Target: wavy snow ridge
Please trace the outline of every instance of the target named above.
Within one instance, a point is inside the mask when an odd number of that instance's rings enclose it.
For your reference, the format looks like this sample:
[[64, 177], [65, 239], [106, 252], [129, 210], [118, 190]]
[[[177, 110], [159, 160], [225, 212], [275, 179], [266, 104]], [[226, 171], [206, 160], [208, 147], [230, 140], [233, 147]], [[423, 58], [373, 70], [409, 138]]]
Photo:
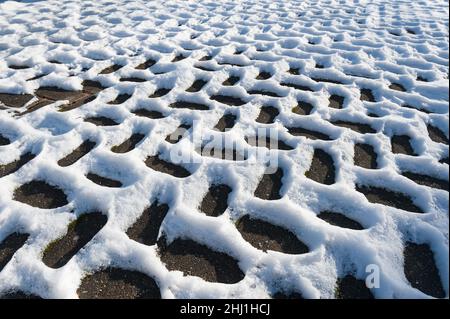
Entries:
[[[428, 137], [426, 124], [434, 124], [448, 137], [448, 7], [446, 1], [245, 1], [225, 1], [220, 4], [210, 1], [56, 1], [0, 2], [0, 93], [32, 93], [41, 86], [56, 86], [64, 89], [79, 90], [84, 79], [96, 80], [107, 86], [94, 101], [66, 113], [57, 112], [60, 101], [18, 118], [11, 110], [0, 110], [0, 131], [15, 141], [7, 146], [0, 146], [0, 164], [9, 163], [30, 149], [37, 157], [15, 173], [0, 179], [0, 239], [16, 228], [30, 234], [30, 238], [0, 274], [0, 291], [18, 289], [49, 298], [75, 298], [78, 285], [86, 273], [108, 265], [138, 270], [156, 279], [164, 298], [206, 297], [213, 298], [266, 297], [278, 289], [299, 291], [307, 298], [332, 298], [337, 277], [350, 273], [363, 280], [367, 264], [378, 264], [381, 269], [381, 288], [372, 291], [377, 298], [428, 298], [408, 283], [403, 272], [403, 245], [405, 241], [430, 244], [448, 297], [448, 200], [448, 192], [419, 185], [398, 174], [405, 168], [448, 180], [448, 165], [438, 162], [448, 155], [448, 145], [434, 142]], [[281, 200], [267, 201], [254, 197], [253, 193], [264, 171], [264, 162], [253, 166], [203, 157], [189, 168], [193, 173], [189, 178], [179, 179], [148, 169], [143, 162], [147, 156], [161, 152], [166, 155], [173, 147], [195, 153], [188, 139], [172, 146], [163, 139], [184, 120], [197, 120], [210, 130], [227, 109], [238, 115], [237, 124], [229, 134], [240, 140], [263, 125], [255, 122], [261, 106], [270, 104], [281, 112], [272, 126], [296, 148], [291, 152], [279, 152], [280, 165], [285, 171]], [[199, 278], [168, 271], [158, 257], [155, 246], [146, 246], [130, 240], [124, 232], [156, 197], [169, 204], [170, 209], [161, 229], [170, 240], [184, 236], [236, 258], [246, 276], [240, 283], [229, 285], [207, 282]], [[42, 250], [52, 241], [65, 234], [67, 225], [85, 211], [102, 211], [108, 215], [108, 223], [85, 248], [61, 269], [49, 269], [41, 261]], [[232, 223], [247, 213], [290, 230], [311, 249], [306, 255], [287, 255], [271, 251], [264, 253], [247, 243]], [[12, 193], [18, 186], [38, 178], [60, 187], [68, 194], [69, 205], [52, 210], [40, 210], [12, 200]], [[391, 207], [371, 203], [354, 188], [357, 181], [387, 187], [407, 193], [426, 214], [415, 214]], [[197, 208], [212, 181], [221, 181], [233, 187], [228, 209], [221, 217], [213, 218], [199, 213]], [[327, 187], [303, 176], [310, 166], [313, 152], [318, 146], [333, 157], [337, 173], [336, 183]], [[360, 142], [369, 142], [378, 154], [379, 170], [366, 170], [353, 165], [353, 145]], [[355, 231], [332, 226], [317, 218], [319, 211], [336, 210], [362, 224], [367, 229]], [[97, 141], [97, 147], [74, 165], [62, 169], [56, 162], [87, 139]], [[415, 157], [391, 153], [390, 138], [394, 134], [409, 134], [414, 149], [419, 155]], [[133, 152], [115, 155], [110, 149], [137, 131], [145, 133], [147, 138]], [[125, 187], [111, 190], [90, 182], [83, 176], [93, 168], [97, 173], [124, 181]], [[312, 140], [288, 134], [286, 128], [301, 125], [331, 135], [334, 141]], [[371, 124], [376, 134], [362, 134], [330, 124], [337, 119]], [[211, 106], [209, 112], [174, 109], [167, 107], [181, 97]], [[250, 102], [243, 107], [233, 107], [208, 99], [219, 91]], [[141, 118], [129, 113], [138, 106], [158, 110], [169, 115], [160, 121]], [[122, 124], [116, 127], [97, 127], [82, 120], [95, 115], [109, 116]], [[299, 98], [315, 106], [311, 115], [301, 116], [290, 112]], [[334, 93], [347, 98], [342, 110], [327, 107], [329, 97]], [[359, 101], [360, 88], [371, 89], [378, 101], [374, 103]], [[184, 92], [198, 78], [209, 82], [198, 94]], [[168, 95], [152, 101], [147, 97], [160, 87], [173, 88]], [[313, 87], [316, 91], [310, 92], [280, 86], [283, 81]], [[106, 104], [122, 92], [133, 96], [124, 103], [114, 106]], [[280, 98], [247, 94], [252, 89], [277, 92]], [[237, 86], [225, 87], [221, 85], [231, 74], [242, 78]], [[134, 69], [150, 57], [158, 63], [146, 71]], [[125, 65], [119, 71], [104, 75], [98, 73], [111, 64]], [[146, 78], [144, 83], [119, 82], [120, 77]], [[274, 75], [265, 81], [254, 80], [262, 69]], [[14, 71], [7, 66], [23, 62], [32, 68]], [[393, 82], [401, 84], [409, 91], [399, 92], [387, 88]], [[314, 82], [311, 78], [327, 77], [344, 83]], [[403, 104], [412, 104], [430, 113], [403, 108]], [[170, 63], [179, 53], [189, 57], [176, 63]], [[300, 75], [290, 75], [289, 68], [300, 68]], [[198, 62], [204, 55], [213, 55], [212, 61]], [[49, 75], [31, 81], [26, 80], [44, 73]], [[417, 75], [426, 78], [430, 82], [417, 81]], [[198, 64], [214, 71], [200, 70]], [[316, 63], [323, 65], [325, 69], [315, 68]], [[370, 111], [380, 117], [367, 116]]]

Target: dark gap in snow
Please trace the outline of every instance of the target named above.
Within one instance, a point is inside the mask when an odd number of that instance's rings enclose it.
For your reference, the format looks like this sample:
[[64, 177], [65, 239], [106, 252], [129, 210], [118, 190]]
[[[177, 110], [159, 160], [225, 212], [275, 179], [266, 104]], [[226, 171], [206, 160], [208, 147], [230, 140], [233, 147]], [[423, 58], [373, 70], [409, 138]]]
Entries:
[[115, 64], [115, 65], [110, 66], [102, 70], [99, 74], [110, 74], [122, 68], [124, 66], [120, 65]]
[[342, 214], [330, 211], [322, 211], [321, 213], [316, 216], [319, 218], [323, 220], [332, 225], [344, 228], [356, 230], [360, 230], [364, 229], [361, 224], [347, 217]]
[[380, 115], [370, 111], [367, 113], [367, 116], [374, 118], [379, 118], [384, 116], [385, 115]]
[[312, 92], [314, 92], [315, 91], [311, 88], [307, 86], [303, 85], [296, 84], [292, 83], [281, 82], [280, 85], [283, 86], [293, 88], [297, 90], [307, 91]]
[[145, 134], [136, 133], [132, 134], [129, 138], [119, 145], [111, 147], [112, 152], [117, 153], [126, 153], [134, 149], [138, 143], [139, 143], [145, 138]]
[[29, 69], [30, 67], [26, 65], [9, 65], [8, 67], [11, 69], [18, 70]]
[[298, 105], [293, 108], [292, 111], [294, 113], [301, 115], [310, 115], [314, 107], [313, 105], [307, 102], [303, 101], [298, 101]]
[[283, 291], [278, 291], [271, 296], [273, 300], [274, 299], [304, 299], [303, 295], [300, 292], [292, 291], [287, 292]]
[[309, 248], [302, 242], [290, 231], [284, 228], [259, 219], [250, 218], [249, 214], [237, 220], [236, 227], [246, 241], [256, 248], [264, 251], [265, 252], [269, 250], [281, 252], [287, 254], [304, 254], [309, 252]]
[[428, 124], [427, 127], [427, 129], [430, 139], [437, 143], [442, 143], [448, 145], [449, 143], [449, 141], [447, 137], [444, 133], [444, 132], [440, 130], [440, 129], [430, 124]]
[[150, 98], [157, 98], [162, 97], [168, 94], [171, 90], [172, 89], [161, 88], [159, 89], [157, 89], [151, 96], [150, 94]]
[[145, 245], [151, 246], [156, 244], [161, 225], [169, 210], [169, 206], [166, 204], [159, 204], [157, 200], [151, 204], [151, 206], [145, 209], [141, 215], [135, 222], [132, 226], [130, 226], [126, 232], [129, 238]]
[[347, 275], [342, 278], [338, 278], [336, 285], [335, 295], [336, 299], [374, 299], [373, 295], [370, 290], [366, 285], [364, 280], [357, 279], [351, 275]]
[[0, 133], [0, 146], [3, 146], [11, 144], [10, 138], [9, 140], [8, 138], [4, 136]]
[[163, 239], [158, 242], [160, 257], [161, 260], [171, 272], [175, 270], [181, 271], [186, 275], [195, 276], [199, 277], [209, 282], [216, 282], [228, 284], [233, 284], [242, 280], [246, 276], [239, 267], [237, 260], [230, 256], [224, 253], [214, 251], [206, 246], [195, 242], [189, 239], [177, 239], [167, 245]]
[[187, 57], [181, 54], [177, 55], [171, 62], [176, 62], [181, 61], [187, 58]]
[[369, 202], [376, 204], [380, 204], [393, 207], [407, 211], [415, 213], [424, 213], [422, 209], [415, 205], [411, 199], [405, 194], [384, 188], [374, 186], [360, 185], [356, 185], [356, 190], [361, 193], [366, 197]]
[[173, 108], [182, 109], [184, 108], [192, 110], [209, 110], [209, 107], [206, 105], [192, 102], [182, 101], [177, 101], [177, 102], [170, 104], [169, 107]]
[[134, 114], [141, 117], [146, 117], [152, 119], [161, 119], [166, 117], [161, 113], [161, 112], [153, 110], [149, 110], [142, 108], [132, 111], [133, 115]]
[[50, 100], [55, 101], [68, 100], [70, 104], [84, 97], [85, 95], [86, 94], [81, 91], [71, 91], [65, 90], [55, 87], [39, 87], [35, 92], [35, 94], [39, 97]]
[[283, 96], [275, 92], [270, 91], [266, 90], [260, 90], [255, 89], [251, 90], [248, 90], [247, 93], [251, 95], [261, 95], [273, 97], [283, 97]]
[[270, 106], [263, 106], [256, 120], [256, 122], [265, 124], [269, 124], [274, 123], [275, 118], [279, 115], [279, 111], [277, 108]]
[[204, 197], [202, 201], [200, 206], [200, 210], [208, 216], [212, 216], [217, 217], [224, 213], [228, 206], [228, 197], [232, 190], [229, 186], [224, 184], [218, 185], [212, 185]]
[[145, 70], [151, 67], [155, 64], [156, 64], [157, 61], [153, 60], [154, 59], [150, 59], [148, 60], [143, 63], [142, 63], [135, 67], [135, 69], [140, 70]]
[[213, 57], [209, 55], [207, 55], [198, 60], [201, 61], [208, 61], [212, 60]]
[[86, 140], [77, 148], [68, 155], [58, 161], [58, 165], [65, 167], [72, 165], [92, 150], [96, 145], [96, 143], [92, 141], [88, 140]]
[[85, 92], [94, 95], [107, 88], [100, 83], [101, 82], [90, 80], [84, 80], [82, 83], [84, 93]]
[[263, 71], [261, 72], [260, 72], [256, 78], [258, 80], [266, 80], [272, 77], [272, 74], [268, 72]]
[[29, 94], [16, 94], [0, 93], [0, 103], [2, 103], [8, 107], [17, 108], [21, 108], [33, 98], [33, 95]]
[[48, 62], [50, 63], [59, 65], [64, 64], [64, 63], [55, 59], [50, 60]]
[[345, 98], [341, 96], [333, 94], [329, 98], [329, 102], [328, 107], [338, 109], [342, 109], [345, 101]]
[[25, 243], [28, 240], [29, 234], [24, 234], [15, 232], [15, 233], [10, 234], [0, 242], [0, 273], [7, 264], [13, 257], [13, 256]]
[[336, 84], [344, 85], [344, 83], [340, 81], [331, 79], [315, 77], [311, 77], [311, 79], [317, 82], [322, 82]]
[[372, 145], [359, 143], [355, 144], [354, 151], [354, 164], [361, 167], [369, 169], [375, 169], [378, 167], [377, 162], [377, 154], [374, 149]]
[[13, 299], [17, 300], [22, 299], [28, 300], [35, 299], [42, 299], [41, 297], [33, 294], [27, 293], [29, 292], [24, 292], [20, 290], [13, 290], [15, 291], [8, 292], [1, 295], [0, 294], [0, 299], [5, 299], [5, 300], [9, 299]]
[[90, 117], [85, 119], [85, 122], [88, 122], [98, 126], [112, 126], [119, 125], [119, 123], [118, 123], [112, 119], [102, 116], [98, 116], [100, 117]]
[[137, 83], [146, 82], [147, 80], [142, 78], [134, 77], [127, 77], [125, 78], [120, 78], [120, 82], [133, 82]]
[[415, 156], [417, 155], [413, 149], [411, 145], [411, 139], [409, 136], [405, 135], [395, 135], [391, 137], [391, 142], [392, 152], [395, 154], [403, 154], [408, 155]]
[[181, 166], [168, 162], [164, 160], [160, 159], [158, 155], [154, 155], [156, 156], [150, 156], [146, 158], [145, 164], [150, 168], [156, 171], [174, 176], [174, 177], [183, 178], [190, 176], [191, 174], [188, 170]]
[[298, 68], [293, 68], [291, 67], [288, 71], [290, 74], [295, 75], [300, 75], [300, 69]]
[[96, 96], [94, 95], [88, 95], [74, 102], [74, 103], [63, 105], [59, 108], [59, 112], [66, 112], [72, 110], [90, 102], [91, 102], [96, 99]]
[[332, 140], [331, 137], [324, 133], [311, 130], [300, 127], [290, 127], [292, 128], [287, 128], [289, 133], [295, 136], [301, 136], [314, 140], [321, 140], [328, 141]]
[[214, 129], [219, 131], [224, 132], [234, 127], [235, 123], [237, 119], [237, 116], [231, 113], [226, 113], [220, 118], [218, 122], [215, 126]]
[[23, 166], [32, 160], [36, 157], [36, 155], [30, 152], [21, 155], [19, 159], [12, 162], [8, 164], [0, 164], [0, 178], [4, 177], [17, 171]]
[[189, 130], [190, 130], [192, 126], [189, 124], [183, 123], [173, 132], [168, 135], [165, 140], [170, 143], [173, 144], [175, 144], [179, 142], [183, 137], [187, 135]]
[[131, 99], [131, 95], [127, 94], [120, 94], [112, 101], [108, 102], [108, 104], [115, 105], [121, 104], [128, 100], [130, 97]]
[[282, 179], [284, 174], [283, 169], [279, 167], [275, 172], [265, 172], [260, 181], [254, 193], [255, 196], [261, 199], [268, 200], [277, 200], [281, 198], [280, 192], [282, 187]]
[[195, 65], [194, 67], [204, 71], [211, 72], [217, 71], [216, 70], [209, 68], [205, 66], [199, 65]]
[[107, 221], [107, 217], [103, 214], [99, 212], [94, 212], [90, 213], [86, 213], [80, 216], [74, 221], [69, 224], [65, 235], [58, 239], [48, 244], [43, 253], [42, 260], [47, 266], [56, 269], [62, 267], [68, 263], [72, 257], [76, 255], [85, 245], [89, 243], [92, 239], [103, 227]]
[[406, 171], [401, 173], [402, 176], [406, 177], [411, 180], [420, 185], [428, 186], [429, 187], [449, 191], [449, 182], [445, 180], [425, 175]]
[[123, 186], [123, 184], [119, 181], [111, 179], [98, 175], [94, 173], [88, 173], [86, 176], [86, 178], [99, 185], [105, 187], [115, 188], [119, 188]]
[[406, 92], [406, 88], [402, 85], [397, 83], [393, 83], [388, 87], [392, 90], [394, 90], [402, 92]]
[[425, 109], [418, 107], [407, 104], [403, 104], [403, 105], [400, 106], [402, 107], [412, 109], [423, 112], [424, 113], [428, 114], [433, 113]]
[[39, 74], [29, 79], [27, 79], [27, 81], [31, 81], [39, 79], [49, 74], [45, 73], [42, 73], [40, 74]]
[[248, 65], [239, 63], [232, 62], [222, 61], [217, 63], [220, 65], [229, 65], [235, 67], [244, 67]]
[[187, 89], [186, 92], [192, 92], [190, 93], [198, 92], [209, 82], [200, 79], [198, 80], [196, 80], [192, 85], [192, 86]]
[[440, 162], [438, 163], [445, 164], [449, 165], [449, 157], [448, 156], [446, 157], [442, 158], [438, 161]]
[[16, 189], [15, 189], [13, 197], [14, 200], [27, 204], [31, 206], [43, 209], [51, 209], [60, 207], [64, 206], [68, 204], [67, 198], [64, 192], [60, 189], [54, 186], [50, 185], [44, 181], [35, 180], [22, 185]]
[[372, 90], [368, 89], [361, 89], [360, 94], [360, 100], [363, 101], [372, 102], [376, 102], [375, 98], [373, 94]]
[[160, 299], [161, 297], [160, 290], [155, 280], [152, 278], [142, 273], [136, 271], [126, 270], [118, 268], [107, 268], [88, 275], [82, 279], [79, 287], [77, 293], [80, 299]]
[[438, 298], [444, 298], [446, 294], [443, 288], [439, 272], [436, 266], [433, 252], [427, 244], [418, 244], [406, 241], [404, 249], [404, 272], [407, 279], [410, 282], [411, 286], [419, 290], [428, 295]]
[[237, 97], [221, 95], [214, 95], [209, 98], [212, 100], [214, 100], [218, 102], [232, 106], [241, 106], [247, 103], [247, 102]]
[[315, 181], [326, 185], [330, 185], [335, 183], [335, 167], [334, 162], [332, 158], [329, 154], [324, 151], [320, 149], [315, 149], [314, 152], [312, 161], [311, 165], [309, 169], [305, 174], [306, 177]]
[[224, 86], [234, 86], [239, 80], [240, 82], [240, 78], [236, 76], [231, 76], [221, 84]]
[[[324, 69], [325, 67], [325, 66], [321, 64], [316, 62], [315, 67], [315, 68], [320, 69]], [[314, 45], [316, 44], [314, 43], [309, 43]]]
[[377, 132], [369, 125], [367, 124], [353, 122], [345, 121], [334, 121], [336, 122], [331, 122], [332, 124], [340, 127], [347, 128], [362, 134], [372, 134]]
[[294, 148], [283, 141], [281, 140], [270, 138], [270, 136], [265, 136], [264, 139], [257, 135], [255, 136], [251, 136], [245, 137], [246, 142], [250, 145], [256, 147], [265, 147], [269, 149], [288, 150], [293, 150]]
[[38, 98], [38, 101], [37, 101], [33, 103], [29, 106], [28, 105], [27, 110], [19, 114], [19, 116], [22, 116], [33, 112], [47, 105], [54, 103], [54, 101], [46, 99]]
[[420, 75], [417, 76], [417, 81], [425, 82], [429, 82], [430, 81], [426, 78]]
[[162, 69], [157, 71], [155, 70], [151, 72], [155, 75], [160, 75], [165, 74], [169, 72], [170, 71], [166, 69]]

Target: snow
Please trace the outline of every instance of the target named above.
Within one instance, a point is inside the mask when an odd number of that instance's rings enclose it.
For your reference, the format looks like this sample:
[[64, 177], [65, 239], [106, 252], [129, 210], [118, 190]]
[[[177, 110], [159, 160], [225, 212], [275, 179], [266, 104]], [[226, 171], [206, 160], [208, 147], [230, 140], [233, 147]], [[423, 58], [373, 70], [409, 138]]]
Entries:
[[[431, 123], [449, 136], [448, 81], [448, 2], [429, 0], [420, 2], [379, 0], [365, 1], [281, 1], [265, 0], [212, 2], [208, 1], [124, 1], [120, 0], [74, 1], [47, 0], [43, 1], [5, 1], [0, 3], [0, 93], [32, 93], [41, 86], [54, 86], [68, 90], [81, 90], [83, 79], [96, 80], [108, 87], [93, 101], [69, 112], [59, 113], [58, 102], [21, 117], [8, 110], [0, 110], [0, 132], [14, 143], [0, 147], [0, 164], [10, 163], [29, 149], [38, 156], [14, 174], [0, 178], [0, 240], [16, 228], [30, 234], [30, 238], [0, 273], [0, 292], [18, 289], [47, 298], [77, 298], [76, 289], [86, 273], [110, 265], [140, 271], [156, 279], [163, 298], [266, 298], [279, 288], [299, 291], [307, 298], [333, 298], [336, 279], [351, 270], [357, 278], [364, 279], [367, 264], [377, 264], [381, 270], [381, 288], [371, 290], [377, 298], [430, 298], [409, 284], [403, 272], [403, 243], [407, 240], [429, 244], [433, 251], [447, 298], [449, 293], [448, 192], [419, 185], [397, 174], [405, 169], [449, 180], [449, 167], [437, 161], [448, 155], [448, 146], [428, 138], [426, 124]], [[199, 278], [168, 271], [157, 255], [156, 246], [146, 246], [129, 239], [125, 232], [155, 198], [170, 205], [170, 210], [161, 227], [169, 241], [179, 237], [189, 238], [236, 258], [246, 276], [240, 283], [230, 285], [207, 282]], [[188, 139], [173, 146], [163, 141], [184, 120], [200, 126], [202, 140], [218, 133], [211, 130], [227, 109], [237, 115], [237, 125], [227, 135], [250, 154], [249, 160], [241, 162], [223, 161], [201, 156], [194, 151], [199, 145]], [[50, 269], [41, 260], [41, 255], [47, 244], [65, 234], [67, 225], [81, 213], [100, 210], [108, 215], [108, 224], [62, 269]], [[265, 169], [265, 161], [254, 161], [257, 151], [245, 143], [243, 136], [256, 132], [259, 127], [273, 128], [296, 149], [289, 152], [265, 151], [266, 158], [276, 159], [285, 172], [280, 200], [267, 201], [254, 197], [253, 193]], [[247, 214], [280, 225], [296, 234], [311, 249], [308, 254], [292, 255], [258, 250], [244, 240], [234, 225], [234, 221]], [[34, 179], [42, 179], [60, 187], [68, 196], [69, 205], [51, 210], [38, 209], [12, 200], [14, 189]], [[369, 203], [354, 187], [357, 182], [388, 187], [408, 194], [426, 214], [413, 214], [391, 207]], [[147, 156], [159, 153], [165, 158], [177, 151], [191, 156], [195, 162], [184, 165], [193, 175], [179, 179], [148, 169], [143, 162]], [[199, 213], [198, 207], [210, 184], [219, 181], [232, 187], [227, 212], [215, 219]], [[303, 176], [310, 166], [314, 148], [321, 148], [333, 157], [337, 173], [336, 183], [327, 187]], [[370, 143], [378, 154], [379, 170], [366, 170], [353, 165], [353, 145], [360, 142]], [[324, 209], [340, 212], [362, 224], [367, 229], [358, 231], [335, 227], [315, 217]], [[60, 168], [56, 162], [87, 139], [98, 142], [94, 150], [70, 167]], [[389, 137], [395, 134], [411, 136], [417, 157], [391, 153]], [[114, 154], [109, 149], [137, 131], [146, 134], [146, 139], [128, 154]], [[124, 187], [111, 190], [92, 183], [83, 176], [91, 170], [122, 182]], [[286, 128], [299, 126], [328, 134], [334, 141], [313, 140], [289, 135]], [[378, 133], [365, 135], [330, 124], [337, 120], [356, 121], [371, 125]], [[275, 106], [281, 112], [274, 124], [263, 125], [255, 122], [261, 106]], [[97, 127], [82, 120], [88, 116], [108, 116], [122, 124], [112, 127]], [[169, 115], [159, 121], [140, 118], [129, 112], [144, 107]], [[216, 94], [235, 96], [249, 103], [239, 107], [232, 107], [209, 99]], [[209, 105], [208, 112], [167, 107], [178, 100]], [[315, 106], [311, 115], [299, 116], [290, 112], [298, 98]], [[332, 93], [346, 97], [342, 110], [326, 107]], [[378, 102], [363, 102], [359, 100], [360, 88], [371, 88]], [[209, 82], [198, 94], [185, 92], [197, 78]], [[133, 95], [124, 104], [112, 106], [106, 103], [123, 93]], [[151, 58], [159, 62], [148, 70], [136, 70], [135, 66]], [[247, 94], [251, 90], [266, 90], [279, 94], [280, 98]], [[172, 88], [170, 93], [158, 99], [147, 98], [159, 88]], [[278, 83], [292, 83], [309, 86], [314, 92], [295, 90]], [[240, 76], [239, 85], [228, 87], [220, 85], [231, 75]], [[111, 74], [97, 74], [114, 63], [124, 67]], [[123, 77], [138, 77], [148, 80], [142, 83], [120, 82]], [[409, 92], [392, 91], [388, 88], [391, 83], [402, 84]], [[261, 70], [274, 75], [265, 81], [254, 80]], [[314, 82], [310, 77], [327, 78], [345, 83]], [[7, 66], [21, 63], [32, 68], [14, 71]], [[428, 114], [400, 106], [410, 104], [432, 112]], [[175, 63], [170, 62], [180, 53], [188, 58]], [[300, 75], [288, 74], [289, 68], [300, 68]], [[208, 54], [215, 57], [210, 61], [197, 61]], [[382, 117], [368, 117], [368, 109]], [[48, 75], [32, 81], [26, 80], [42, 74]], [[195, 67], [202, 66], [215, 71], [207, 72]], [[327, 69], [315, 69], [316, 61]], [[416, 81], [418, 75], [431, 82]]]

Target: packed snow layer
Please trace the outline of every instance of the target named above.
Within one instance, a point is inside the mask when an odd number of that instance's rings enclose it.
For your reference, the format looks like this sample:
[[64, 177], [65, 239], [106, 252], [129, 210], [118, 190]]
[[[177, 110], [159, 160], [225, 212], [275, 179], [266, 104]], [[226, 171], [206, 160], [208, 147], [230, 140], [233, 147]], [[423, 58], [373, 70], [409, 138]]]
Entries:
[[[380, 288], [371, 290], [376, 298], [425, 298], [430, 297], [411, 286], [403, 272], [403, 246], [405, 241], [428, 244], [433, 252], [446, 295], [449, 291], [448, 192], [419, 185], [398, 174], [405, 169], [448, 180], [448, 166], [438, 161], [448, 156], [448, 145], [432, 141], [427, 134], [427, 125], [431, 124], [449, 136], [448, 81], [448, 5], [446, 1], [337, 1], [333, 0], [303, 1], [122, 1], [116, 0], [80, 1], [0, 1], [0, 93], [31, 94], [41, 86], [54, 86], [68, 90], [80, 90], [85, 79], [100, 81], [106, 88], [95, 100], [69, 112], [58, 113], [59, 101], [18, 118], [11, 109], [0, 110], [0, 132], [14, 143], [0, 147], [0, 164], [8, 164], [28, 150], [36, 154], [36, 158], [13, 174], [0, 178], [0, 240], [17, 228], [31, 236], [0, 274], [0, 292], [18, 289], [47, 298], [76, 298], [78, 285], [85, 274], [109, 265], [142, 272], [157, 280], [163, 298], [266, 298], [277, 290], [300, 291], [305, 298], [333, 298], [336, 279], [350, 273], [361, 279], [366, 278], [366, 265], [375, 264], [381, 268]], [[254, 191], [265, 170], [265, 162], [253, 163], [224, 161], [199, 156], [188, 139], [172, 146], [163, 140], [183, 121], [199, 121], [207, 136], [226, 110], [232, 110], [237, 116], [236, 126], [227, 134], [240, 141], [263, 125], [254, 121], [265, 104], [276, 107], [280, 113], [275, 122], [265, 126], [278, 130], [280, 137], [295, 147], [291, 152], [274, 151], [284, 172], [281, 200], [267, 201], [254, 197]], [[146, 246], [129, 239], [125, 233], [147, 206], [157, 198], [171, 207], [159, 233], [166, 233], [169, 241], [180, 237], [188, 238], [234, 257], [245, 274], [243, 281], [231, 285], [207, 282], [199, 278], [168, 271], [158, 256], [156, 246]], [[67, 265], [58, 269], [49, 268], [41, 260], [42, 252], [48, 244], [65, 233], [68, 224], [81, 213], [99, 210], [108, 215], [108, 224]], [[246, 213], [290, 230], [310, 248], [308, 254], [292, 255], [258, 250], [245, 241], [235, 227], [234, 222]], [[37, 178], [64, 189], [70, 204], [60, 208], [47, 210], [35, 208], [13, 200], [13, 191], [21, 185]], [[387, 187], [408, 194], [425, 213], [415, 214], [392, 207], [371, 203], [355, 189], [356, 182]], [[193, 174], [186, 178], [176, 178], [147, 168], [144, 163], [146, 156], [160, 153], [166, 156], [175, 148], [193, 155], [198, 162], [186, 166]], [[227, 211], [218, 218], [199, 213], [198, 206], [212, 182], [226, 183], [232, 188]], [[336, 169], [336, 184], [326, 186], [305, 178], [315, 148], [321, 148], [332, 156]], [[370, 143], [378, 154], [378, 170], [367, 170], [353, 165], [353, 145], [362, 142]], [[366, 230], [356, 231], [333, 226], [315, 217], [320, 211], [337, 211], [359, 222]], [[97, 142], [96, 148], [72, 166], [61, 168], [56, 162], [87, 139]], [[416, 157], [391, 153], [390, 135], [410, 135]], [[140, 132], [147, 137], [135, 150], [125, 154], [114, 154], [109, 150], [134, 132]], [[334, 141], [313, 140], [289, 135], [287, 127], [301, 126], [330, 135]], [[102, 188], [84, 177], [90, 171], [122, 181], [125, 187], [117, 189]], [[371, 125], [378, 133], [364, 134], [330, 124], [336, 120], [356, 121]], [[210, 111], [195, 111], [167, 107], [179, 99], [209, 105]], [[129, 112], [143, 106], [169, 115], [159, 120], [140, 118]], [[91, 116], [108, 116], [121, 124], [113, 127], [97, 127], [82, 120]], [[215, 94], [235, 96], [249, 103], [238, 107], [229, 106], [210, 99]], [[302, 116], [290, 112], [299, 99], [312, 104], [315, 108], [310, 115]], [[328, 108], [328, 98], [335, 93], [346, 98], [343, 109]], [[208, 83], [199, 93], [185, 92], [197, 78]], [[372, 90], [377, 102], [360, 101], [361, 88]], [[133, 95], [125, 103], [113, 106], [106, 104], [122, 93]], [[170, 94], [158, 99], [148, 98], [157, 88], [171, 88]], [[279, 83], [292, 83], [314, 87], [314, 92], [292, 89]], [[151, 58], [158, 62], [149, 69], [136, 71], [136, 66]], [[231, 75], [241, 77], [238, 85], [227, 87], [221, 85]], [[251, 90], [266, 90], [277, 93], [281, 97], [247, 94]], [[124, 66], [112, 74], [98, 74], [113, 63]], [[121, 82], [123, 77], [139, 77], [148, 81], [140, 83]], [[262, 70], [274, 75], [263, 81], [255, 79]], [[408, 92], [388, 89], [391, 83], [402, 84]], [[326, 78], [344, 83], [315, 82], [310, 78]], [[409, 103], [429, 112], [401, 107]], [[170, 61], [181, 54], [188, 58], [175, 63]], [[27, 65], [28, 69], [10, 69], [9, 65]], [[292, 68], [300, 68], [300, 76], [287, 73]], [[198, 61], [207, 54], [214, 58], [209, 61]]]

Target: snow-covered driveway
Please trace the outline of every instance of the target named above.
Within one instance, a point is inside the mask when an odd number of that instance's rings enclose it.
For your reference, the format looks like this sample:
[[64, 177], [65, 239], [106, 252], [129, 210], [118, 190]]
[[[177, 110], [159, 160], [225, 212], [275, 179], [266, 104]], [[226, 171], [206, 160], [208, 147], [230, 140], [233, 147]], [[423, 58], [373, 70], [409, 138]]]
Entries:
[[[0, 1], [0, 295], [30, 294], [44, 298], [101, 297], [112, 280], [122, 280], [117, 293], [123, 297], [204, 298], [258, 298], [281, 297], [328, 298], [343, 297], [408, 298], [448, 297], [449, 286], [449, 163], [449, 75], [448, 1], [357, 0], [149, 1], [102, 0], [90, 1], [23, 1]], [[232, 149], [216, 150], [215, 157], [202, 151], [208, 141], [231, 141]], [[254, 138], [270, 131], [274, 144], [256, 147]], [[243, 158], [221, 158], [226, 150]]]

